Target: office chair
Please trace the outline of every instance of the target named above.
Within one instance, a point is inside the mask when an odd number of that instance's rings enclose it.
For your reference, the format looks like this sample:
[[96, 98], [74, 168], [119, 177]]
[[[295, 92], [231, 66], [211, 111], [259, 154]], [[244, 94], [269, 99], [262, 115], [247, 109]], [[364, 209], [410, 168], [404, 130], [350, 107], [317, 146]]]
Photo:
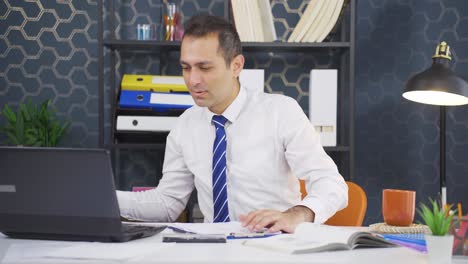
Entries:
[[[341, 226], [361, 226], [367, 209], [367, 198], [366, 194], [362, 188], [358, 185], [352, 182], [347, 181], [348, 189], [348, 206], [345, 208], [339, 211], [324, 223], [328, 225]], [[300, 188], [302, 195], [303, 199], [307, 194], [304, 181], [300, 179]]]

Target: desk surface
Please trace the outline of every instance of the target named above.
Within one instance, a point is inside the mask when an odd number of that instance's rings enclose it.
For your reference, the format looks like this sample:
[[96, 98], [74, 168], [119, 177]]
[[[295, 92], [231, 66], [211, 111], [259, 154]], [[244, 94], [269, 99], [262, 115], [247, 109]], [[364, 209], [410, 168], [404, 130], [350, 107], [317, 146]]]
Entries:
[[[122, 249], [122, 246], [127, 247], [142, 245], [154, 245], [155, 250], [149, 254], [124, 261], [98, 260], [76, 260], [54, 259], [42, 257], [47, 251], [60, 249], [74, 244], [74, 242], [48, 241], [9, 239], [0, 234], [0, 263], [33, 263], [37, 264], [46, 263], [198, 263], [202, 264], [217, 263], [377, 263], [381, 264], [390, 263], [427, 263], [426, 255], [410, 249], [402, 248], [372, 249], [361, 249], [350, 251], [342, 251], [295, 255], [248, 247], [241, 244], [242, 240], [231, 240], [225, 244], [174, 244], [160, 249], [162, 236], [161, 234], [148, 238], [128, 242], [124, 244], [118, 243], [112, 245], [118, 245], [116, 250]], [[455, 256], [452, 263], [468, 263], [468, 258]]]

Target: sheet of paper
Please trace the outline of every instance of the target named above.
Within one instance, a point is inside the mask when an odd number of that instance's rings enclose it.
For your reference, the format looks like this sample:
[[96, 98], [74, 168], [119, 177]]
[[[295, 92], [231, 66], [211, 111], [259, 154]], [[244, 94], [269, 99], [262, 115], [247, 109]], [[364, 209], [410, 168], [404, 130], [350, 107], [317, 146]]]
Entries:
[[242, 233], [249, 233], [249, 229], [242, 227], [241, 223], [233, 221], [234, 222], [214, 223], [209, 224], [205, 223], [173, 223], [169, 225], [186, 231], [187, 231], [199, 234], [219, 234]]
[[46, 253], [45, 257], [51, 258], [72, 259], [87, 259], [110, 260], [126, 260], [152, 254], [163, 249], [174, 245], [170, 243], [102, 243], [94, 242], [90, 243], [84, 242], [82, 243], [76, 243], [75, 245], [59, 249]]
[[153, 226], [164, 226], [174, 227], [183, 231], [188, 232], [200, 234], [223, 234], [227, 235], [231, 233], [252, 233], [246, 228], [242, 227], [241, 222], [232, 221], [234, 222], [216, 223], [155, 223], [147, 222], [131, 223], [133, 224]]

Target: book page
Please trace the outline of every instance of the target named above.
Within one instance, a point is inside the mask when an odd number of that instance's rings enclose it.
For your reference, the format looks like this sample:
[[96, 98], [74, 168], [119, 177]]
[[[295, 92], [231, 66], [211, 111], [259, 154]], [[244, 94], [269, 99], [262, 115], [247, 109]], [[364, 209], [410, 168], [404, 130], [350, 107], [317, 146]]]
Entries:
[[311, 26], [304, 37], [303, 36], [302, 42], [315, 42], [317, 38], [323, 30], [324, 28], [328, 23], [336, 5], [336, 0], [326, 0], [321, 9], [316, 19]]
[[310, 223], [302, 223], [297, 227], [295, 231], [295, 235], [298, 240], [307, 241], [318, 241], [326, 243], [343, 243], [347, 244], [350, 238], [357, 230], [350, 228], [332, 226]]
[[357, 248], [373, 248], [392, 247], [396, 246], [396, 244], [386, 240], [381, 236], [379, 235], [367, 232], [355, 232], [350, 238], [348, 242], [348, 244], [352, 246], [352, 249]]
[[265, 249], [277, 251], [281, 251], [286, 253], [295, 254], [309, 253], [326, 251], [343, 250], [348, 250], [352, 248], [345, 243], [329, 243], [322, 238], [316, 237], [314, 241], [308, 239], [307, 241], [298, 239], [294, 234], [282, 234], [271, 237], [259, 239], [252, 239], [244, 241], [242, 245]]
[[251, 14], [250, 18], [252, 22], [253, 29], [254, 35], [254, 39], [252, 39], [256, 42], [263, 42], [265, 41], [264, 37], [264, 33], [263, 31], [261, 18], [260, 11], [258, 3], [258, 0], [253, 1], [249, 0], [250, 5], [251, 9]]
[[262, 25], [263, 33], [263, 37], [264, 37], [263, 41], [272, 42], [278, 39], [277, 38], [277, 37], [275, 29], [271, 6], [269, 0], [259, 0], [258, 4], [259, 6], [260, 16]]
[[317, 42], [321, 42], [328, 36], [331, 31], [335, 26], [338, 20], [339, 16], [342, 12], [344, 1], [345, 0], [338, 0], [331, 18], [328, 24], [324, 29], [319, 37], [317, 38]]
[[248, 26], [247, 25], [248, 31], [248, 36], [247, 41], [250, 42], [254, 42], [255, 40], [254, 24], [253, 17], [253, 8], [249, 3], [251, 2], [248, 0], [239, 0], [241, 1], [246, 15], [244, 20], [246, 21]]
[[245, 26], [242, 21], [243, 20], [241, 16], [242, 7], [240, 1], [236, 0], [231, 0], [231, 3], [234, 20], [236, 29], [241, 40], [241, 41], [245, 41], [247, 38], [247, 34]]
[[303, 38], [308, 31], [315, 27], [314, 25], [318, 23], [317, 20], [326, 0], [311, 0], [308, 5], [305, 11], [301, 17], [296, 27], [294, 28], [293, 32], [287, 42], [304, 42]]

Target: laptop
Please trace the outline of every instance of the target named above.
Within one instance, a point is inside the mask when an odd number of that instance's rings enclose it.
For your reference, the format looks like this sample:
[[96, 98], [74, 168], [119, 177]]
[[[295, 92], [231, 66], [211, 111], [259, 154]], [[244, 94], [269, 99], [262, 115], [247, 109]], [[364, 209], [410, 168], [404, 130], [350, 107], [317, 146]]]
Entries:
[[0, 147], [0, 232], [12, 238], [82, 241], [122, 242], [157, 234], [166, 227], [141, 226], [122, 223], [114, 185], [110, 154], [106, 149], [51, 148], [9, 147]]

